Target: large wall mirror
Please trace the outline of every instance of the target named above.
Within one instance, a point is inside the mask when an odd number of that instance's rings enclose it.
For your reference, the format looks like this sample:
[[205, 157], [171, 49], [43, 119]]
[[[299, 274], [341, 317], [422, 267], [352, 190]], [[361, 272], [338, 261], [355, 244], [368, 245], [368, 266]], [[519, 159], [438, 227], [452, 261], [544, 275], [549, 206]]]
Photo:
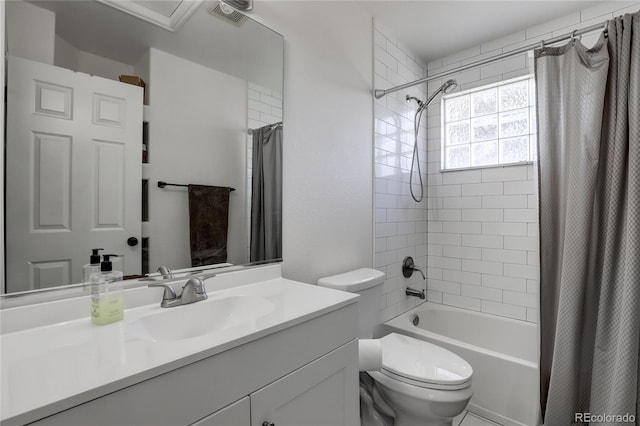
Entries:
[[5, 143], [5, 293], [40, 290], [84, 282], [83, 265], [89, 263], [92, 248], [120, 255], [113, 266], [131, 278], [155, 272], [161, 265], [178, 271], [281, 259], [281, 223], [283, 36], [217, 1], [93, 1], [19, 1], [6, 2], [7, 88]]

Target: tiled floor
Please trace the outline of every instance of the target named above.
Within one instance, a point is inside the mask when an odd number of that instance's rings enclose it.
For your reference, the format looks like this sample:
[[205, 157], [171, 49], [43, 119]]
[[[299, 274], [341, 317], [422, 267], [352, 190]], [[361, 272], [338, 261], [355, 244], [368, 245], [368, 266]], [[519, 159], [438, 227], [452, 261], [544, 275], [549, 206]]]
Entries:
[[455, 418], [453, 422], [453, 426], [503, 426], [498, 423], [491, 421], [480, 416], [476, 414], [470, 413], [465, 411]]

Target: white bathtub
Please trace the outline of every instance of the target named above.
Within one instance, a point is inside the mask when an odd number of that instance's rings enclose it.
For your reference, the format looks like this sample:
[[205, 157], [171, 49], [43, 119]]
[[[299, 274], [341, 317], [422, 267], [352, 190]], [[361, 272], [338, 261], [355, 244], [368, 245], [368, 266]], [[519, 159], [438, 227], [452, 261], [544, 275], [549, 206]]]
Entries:
[[[400, 333], [433, 343], [459, 355], [465, 359], [473, 368], [472, 386], [474, 394], [467, 408], [469, 411], [508, 426], [531, 426], [538, 425], [539, 386], [538, 371], [537, 328], [536, 324], [425, 302], [412, 310], [389, 321], [384, 324], [384, 331]], [[416, 316], [420, 319], [418, 325], [414, 326], [411, 320]]]

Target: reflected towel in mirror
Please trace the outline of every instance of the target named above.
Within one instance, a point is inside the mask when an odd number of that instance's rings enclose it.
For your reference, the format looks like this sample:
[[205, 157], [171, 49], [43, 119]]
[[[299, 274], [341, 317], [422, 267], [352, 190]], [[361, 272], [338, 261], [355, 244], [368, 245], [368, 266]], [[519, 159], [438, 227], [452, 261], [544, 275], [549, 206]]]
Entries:
[[191, 261], [191, 267], [222, 263], [227, 262], [227, 240], [228, 228], [229, 194], [232, 188], [224, 187], [197, 185], [188, 185], [189, 201], [189, 218]]

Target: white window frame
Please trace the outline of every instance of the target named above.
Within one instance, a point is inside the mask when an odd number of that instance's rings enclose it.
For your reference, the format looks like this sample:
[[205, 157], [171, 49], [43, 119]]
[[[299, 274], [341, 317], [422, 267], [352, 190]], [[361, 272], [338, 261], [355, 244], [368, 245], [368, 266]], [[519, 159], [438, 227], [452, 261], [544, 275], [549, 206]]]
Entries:
[[[536, 155], [537, 127], [536, 118], [536, 100], [535, 81], [533, 73], [522, 76], [488, 84], [478, 86], [462, 91], [441, 96], [440, 107], [441, 116], [440, 121], [441, 134], [440, 143], [441, 155], [440, 168], [440, 172], [450, 172], [466, 170], [492, 168], [525, 165], [534, 163]], [[446, 168], [446, 115], [445, 104], [446, 100], [502, 86], [514, 83], [523, 80], [529, 80], [529, 132], [527, 135], [529, 138], [529, 159], [525, 161], [492, 164], [460, 167], [456, 168]], [[499, 106], [496, 115], [500, 115]], [[498, 136], [498, 144], [501, 138]], [[500, 157], [498, 152], [498, 162]], [[472, 143], [469, 143], [470, 148]]]

